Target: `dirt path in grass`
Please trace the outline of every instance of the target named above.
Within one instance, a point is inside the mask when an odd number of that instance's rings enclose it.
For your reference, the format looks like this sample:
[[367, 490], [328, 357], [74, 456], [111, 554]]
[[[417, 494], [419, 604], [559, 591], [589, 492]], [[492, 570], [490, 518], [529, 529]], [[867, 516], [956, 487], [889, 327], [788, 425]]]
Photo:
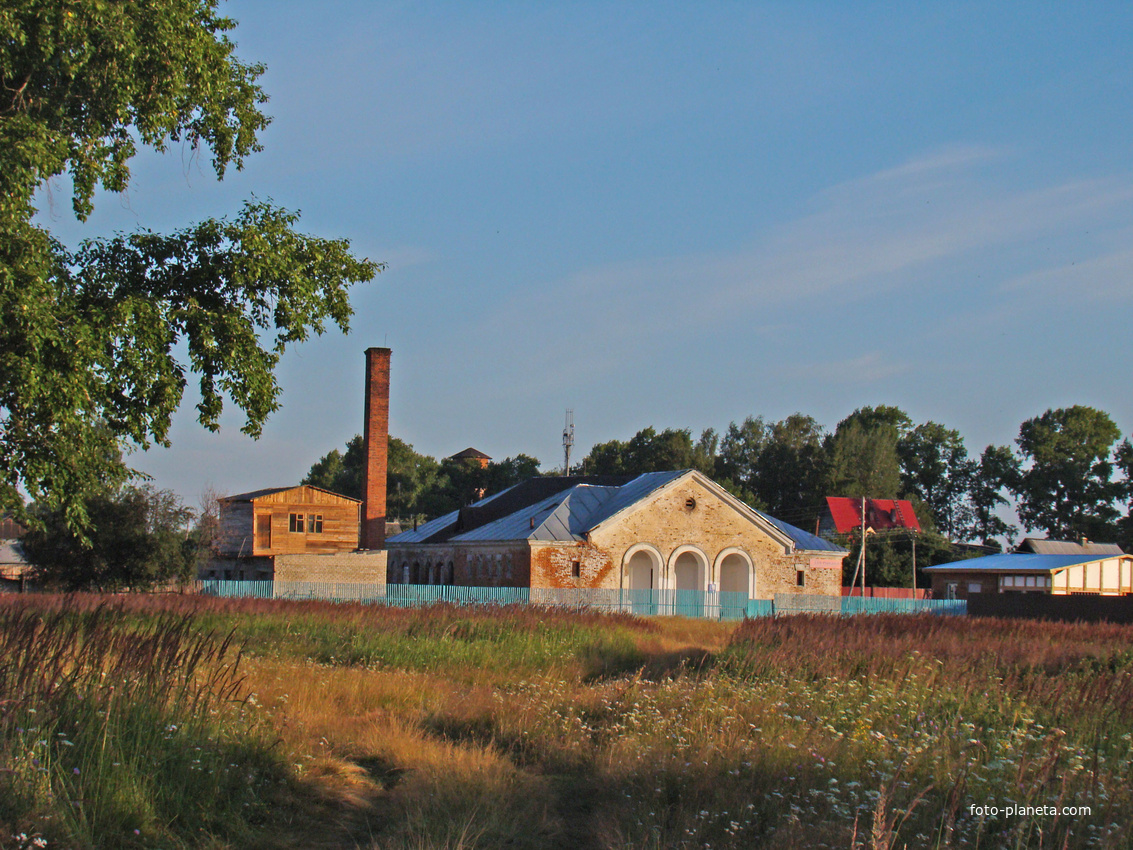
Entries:
[[[491, 846], [475, 834], [475, 825], [463, 834], [461, 824], [481, 823], [487, 811], [499, 833], [515, 835], [506, 845], [551, 850], [601, 850], [606, 845], [597, 831], [605, 796], [617, 791], [584, 769], [563, 770], [538, 763], [516, 764], [506, 742], [492, 740], [493, 732], [479, 730], [474, 722], [481, 704], [486, 718], [492, 717], [494, 690], [507, 682], [455, 683], [441, 676], [397, 670], [370, 670], [319, 665], [297, 660], [263, 658], [250, 660], [247, 680], [265, 710], [300, 778], [281, 798], [261, 840], [239, 850], [340, 850], [374, 850], [378, 848]], [[697, 669], [727, 644], [733, 625], [673, 618], [657, 621], [660, 629], [641, 637], [647, 678], [657, 678], [681, 669]], [[471, 718], [467, 728], [439, 726], [428, 718], [446, 714]], [[591, 685], [575, 680], [564, 685], [585, 692]], [[602, 681], [602, 671], [594, 671], [593, 685]]]

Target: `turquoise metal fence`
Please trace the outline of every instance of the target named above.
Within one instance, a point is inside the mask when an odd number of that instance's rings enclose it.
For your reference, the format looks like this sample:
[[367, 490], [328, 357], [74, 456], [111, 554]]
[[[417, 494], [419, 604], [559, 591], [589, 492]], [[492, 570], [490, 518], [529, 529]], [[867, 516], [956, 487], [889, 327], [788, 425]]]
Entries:
[[929, 613], [943, 615], [963, 615], [967, 613], [967, 602], [963, 600], [908, 599], [861, 597], [842, 597], [796, 594], [775, 594], [773, 606], [773, 615], [783, 615], [803, 613], [848, 616], [867, 614], [897, 613], [908, 614]]
[[532, 588], [530, 592], [530, 603], [548, 606], [630, 613], [644, 616], [669, 615], [716, 619], [741, 619], [745, 616], [748, 603], [747, 594], [731, 592], [708, 592], [676, 590], [584, 589], [548, 589]]
[[371, 604], [405, 607], [443, 603], [462, 605], [529, 605], [628, 613], [644, 616], [678, 616], [723, 620], [802, 613], [818, 613], [842, 616], [862, 614], [905, 613], [966, 614], [965, 600], [923, 600], [846, 597], [794, 594], [777, 594], [774, 599], [749, 599], [745, 593], [680, 590], [562, 589], [475, 587], [435, 585], [369, 584], [354, 583], [204, 580], [197, 583], [201, 594], [230, 598], [272, 598], [298, 600], [350, 601]]

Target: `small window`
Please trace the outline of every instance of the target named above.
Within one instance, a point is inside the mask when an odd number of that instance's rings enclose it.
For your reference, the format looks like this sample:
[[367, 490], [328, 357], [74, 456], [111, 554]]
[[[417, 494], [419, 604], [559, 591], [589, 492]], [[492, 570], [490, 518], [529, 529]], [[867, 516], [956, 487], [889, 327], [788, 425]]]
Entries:
[[581, 578], [581, 562], [576, 560], [572, 562], [572, 576], [575, 578]]
[[968, 582], [968, 594], [978, 593], [982, 593], [982, 583], [978, 582]]
[[805, 572], [801, 570], [796, 572], [796, 582], [797, 586], [801, 587], [805, 587]]
[[304, 521], [305, 519], [304, 514], [293, 513], [289, 515], [289, 531], [295, 533], [303, 533], [305, 526]]
[[696, 501], [694, 497], [690, 497], [686, 499], [685, 508], [690, 511], [696, 508]]
[[323, 515], [307, 515], [307, 533], [317, 533], [321, 534], [323, 530]]

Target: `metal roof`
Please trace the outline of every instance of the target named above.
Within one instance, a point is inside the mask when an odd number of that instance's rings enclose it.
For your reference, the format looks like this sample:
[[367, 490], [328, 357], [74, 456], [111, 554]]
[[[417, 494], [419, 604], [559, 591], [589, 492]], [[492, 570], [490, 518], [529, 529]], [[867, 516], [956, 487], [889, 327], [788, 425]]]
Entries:
[[848, 550], [832, 542], [805, 531], [799, 528], [759, 511], [755, 512], [790, 537], [798, 549], [812, 551], [827, 551], [844, 553]]
[[[912, 505], [909, 500], [875, 499], [865, 499], [865, 526], [877, 530], [902, 528], [922, 530]], [[838, 533], [844, 534], [862, 525], [862, 500], [858, 498], [844, 497], [827, 497], [826, 502]]]
[[1120, 555], [1104, 555], [1083, 553], [1075, 555], [1057, 554], [1002, 553], [994, 555], [948, 563], [924, 568], [925, 572], [1007, 572], [1026, 571], [1049, 572], [1081, 564], [1092, 563], [1114, 557], [1133, 557]]
[[27, 561], [23, 554], [22, 548], [20, 542], [14, 539], [0, 540], [0, 564], [9, 565], [26, 565]]
[[1017, 548], [1017, 553], [1029, 552], [1037, 554], [1074, 554], [1117, 555], [1125, 554], [1119, 545], [1111, 543], [1098, 543], [1088, 541], [1084, 543], [1037, 538], [1026, 538]]
[[[623, 483], [605, 483], [606, 479], [583, 480], [564, 489], [547, 494], [548, 489], [570, 483], [570, 479], [535, 479], [517, 485], [465, 509], [471, 526], [464, 532], [457, 528], [462, 512], [456, 511], [388, 539], [389, 544], [453, 541], [458, 542], [524, 540], [535, 542], [580, 542], [588, 532], [662, 488], [694, 472], [690, 469], [642, 474]], [[762, 519], [790, 539], [798, 550], [845, 553], [842, 547], [743, 505], [756, 517]], [[484, 510], [494, 499], [503, 513], [493, 517], [491, 511]], [[474, 513], [489, 521], [476, 525]], [[723, 498], [735, 500], [722, 489]], [[525, 498], [534, 499], [529, 504], [521, 504]]]
[[420, 525], [416, 529], [408, 530], [386, 538], [386, 543], [421, 543], [451, 525], [455, 524], [460, 511], [454, 511]]
[[660, 488], [684, 475], [687, 471], [645, 473], [620, 486], [581, 483], [477, 528], [455, 535], [452, 541], [525, 540], [543, 542], [574, 542], [583, 540], [583, 535], [601, 523]]

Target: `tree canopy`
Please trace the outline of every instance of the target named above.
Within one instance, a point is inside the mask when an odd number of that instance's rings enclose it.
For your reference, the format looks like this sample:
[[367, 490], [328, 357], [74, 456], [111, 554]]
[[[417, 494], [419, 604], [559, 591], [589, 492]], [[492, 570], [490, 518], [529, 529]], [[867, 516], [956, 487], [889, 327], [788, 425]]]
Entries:
[[193, 514], [174, 493], [147, 485], [120, 487], [86, 495], [84, 507], [90, 519], [90, 528], [81, 536], [71, 529], [60, 511], [40, 510], [37, 524], [22, 540], [25, 553], [41, 580], [73, 590], [94, 589], [108, 591], [148, 589], [157, 583], [191, 578], [196, 571], [199, 541], [187, 528]]
[[[1121, 433], [1108, 414], [1085, 405], [1050, 410], [1021, 424], [1018, 441], [1021, 462], [1026, 466], [1019, 472], [1013, 489], [1017, 495], [1019, 517], [1028, 528], [1043, 530], [1053, 538], [1072, 539], [1083, 536], [1099, 540], [1115, 540], [1118, 512], [1114, 503], [1124, 492], [1124, 485], [1113, 480], [1115, 446]], [[1123, 450], [1118, 450], [1118, 461], [1124, 459]]]
[[257, 81], [264, 67], [239, 61], [228, 35], [235, 23], [217, 14], [216, 0], [157, 0], [145, 3], [106, 3], [101, 0], [15, 0], [0, 13], [0, 505], [25, 517], [19, 491], [60, 514], [67, 528], [84, 528], [89, 518], [85, 496], [130, 474], [115, 461], [122, 446], [167, 445], [170, 421], [192, 374], [200, 386], [199, 422], [215, 430], [226, 396], [247, 415], [243, 431], [256, 437], [279, 401], [275, 369], [285, 348], [325, 329], [328, 321], [346, 331], [351, 315], [347, 287], [372, 278], [381, 265], [351, 255], [347, 242], [296, 233], [297, 214], [254, 198], [231, 218], [210, 219], [163, 236], [147, 230], [66, 247], [35, 221], [37, 190], [58, 177], [69, 180], [73, 211], [81, 221], [90, 216], [97, 189], [122, 193], [130, 182], [130, 162], [140, 144], [162, 152], [179, 143], [196, 152], [208, 151], [218, 180], [260, 148], [258, 136], [270, 120], [261, 109], [267, 99]]

